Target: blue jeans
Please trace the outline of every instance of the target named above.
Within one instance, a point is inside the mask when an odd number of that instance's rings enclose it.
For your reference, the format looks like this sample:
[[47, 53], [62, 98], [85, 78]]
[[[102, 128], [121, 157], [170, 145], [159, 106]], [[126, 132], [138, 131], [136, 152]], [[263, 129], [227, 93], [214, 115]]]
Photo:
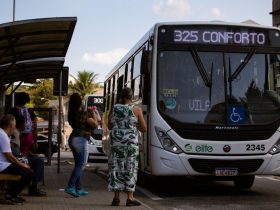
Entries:
[[34, 176], [32, 181], [36, 183], [37, 184], [39, 182], [43, 181], [44, 177], [44, 162], [42, 158], [40, 157], [34, 156], [30, 156], [32, 157], [27, 157], [29, 165], [30, 165], [31, 169], [33, 169], [34, 173]]
[[81, 189], [81, 181], [80, 181], [82, 174], [83, 168], [85, 165], [87, 161], [88, 155], [88, 141], [87, 139], [83, 137], [74, 136], [69, 138], [69, 146], [71, 149], [74, 157], [75, 165], [68, 183], [68, 187], [71, 188]]

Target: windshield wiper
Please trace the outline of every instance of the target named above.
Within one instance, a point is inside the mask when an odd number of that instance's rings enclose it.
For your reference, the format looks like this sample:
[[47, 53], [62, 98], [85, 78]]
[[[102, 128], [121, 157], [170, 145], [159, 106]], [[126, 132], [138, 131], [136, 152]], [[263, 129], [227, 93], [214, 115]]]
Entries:
[[190, 52], [191, 50], [191, 54], [199, 71], [200, 74], [204, 82], [207, 87], [211, 87], [211, 85], [212, 85], [208, 75], [202, 62], [200, 58], [196, 49], [197, 48], [191, 47]]
[[252, 57], [255, 53], [256, 49], [255, 48], [251, 50], [246, 56], [244, 60], [238, 67], [235, 72], [231, 75], [230, 76], [228, 79], [229, 83], [230, 82], [236, 79], [239, 74], [241, 73], [244, 68], [248, 63]]
[[213, 72], [213, 63], [212, 61], [211, 66], [210, 81], [211, 84], [209, 88], [209, 97], [210, 105], [211, 105], [212, 91], [212, 86]]

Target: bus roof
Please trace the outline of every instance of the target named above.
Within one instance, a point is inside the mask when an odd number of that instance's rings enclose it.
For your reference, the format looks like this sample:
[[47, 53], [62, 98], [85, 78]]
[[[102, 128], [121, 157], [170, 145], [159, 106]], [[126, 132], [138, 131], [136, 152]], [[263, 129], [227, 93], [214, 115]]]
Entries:
[[155, 26], [158, 27], [164, 25], [212, 25], [229, 26], [239, 26], [259, 28], [274, 29], [278, 29], [279, 31], [279, 28], [271, 26], [263, 25], [261, 25], [253, 21], [246, 21], [239, 23], [234, 22], [216, 21], [182, 21], [178, 22], [164, 22], [156, 23]]
[[98, 93], [96, 94], [91, 94], [85, 95], [85, 98], [92, 96], [97, 97], [103, 97], [103, 94], [102, 93]]

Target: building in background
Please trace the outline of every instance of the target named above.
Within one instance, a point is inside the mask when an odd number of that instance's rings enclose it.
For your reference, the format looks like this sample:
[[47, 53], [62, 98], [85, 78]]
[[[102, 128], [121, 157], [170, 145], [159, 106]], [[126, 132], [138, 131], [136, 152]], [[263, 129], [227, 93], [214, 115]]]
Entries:
[[272, 12], [270, 13], [272, 16], [272, 25], [278, 27], [280, 27], [280, 0], [272, 0]]

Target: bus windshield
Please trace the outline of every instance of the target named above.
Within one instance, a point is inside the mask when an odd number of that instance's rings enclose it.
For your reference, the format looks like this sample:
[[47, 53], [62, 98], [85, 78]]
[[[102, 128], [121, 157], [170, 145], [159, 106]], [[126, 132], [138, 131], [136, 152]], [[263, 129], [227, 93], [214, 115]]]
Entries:
[[180, 123], [208, 124], [243, 125], [266, 124], [272, 123], [280, 118], [280, 78], [279, 63], [276, 54], [260, 53], [253, 50], [249, 52], [219, 52], [199, 51], [195, 52], [191, 51], [160, 51], [158, 54], [158, 108], [162, 116], [170, 118]]

